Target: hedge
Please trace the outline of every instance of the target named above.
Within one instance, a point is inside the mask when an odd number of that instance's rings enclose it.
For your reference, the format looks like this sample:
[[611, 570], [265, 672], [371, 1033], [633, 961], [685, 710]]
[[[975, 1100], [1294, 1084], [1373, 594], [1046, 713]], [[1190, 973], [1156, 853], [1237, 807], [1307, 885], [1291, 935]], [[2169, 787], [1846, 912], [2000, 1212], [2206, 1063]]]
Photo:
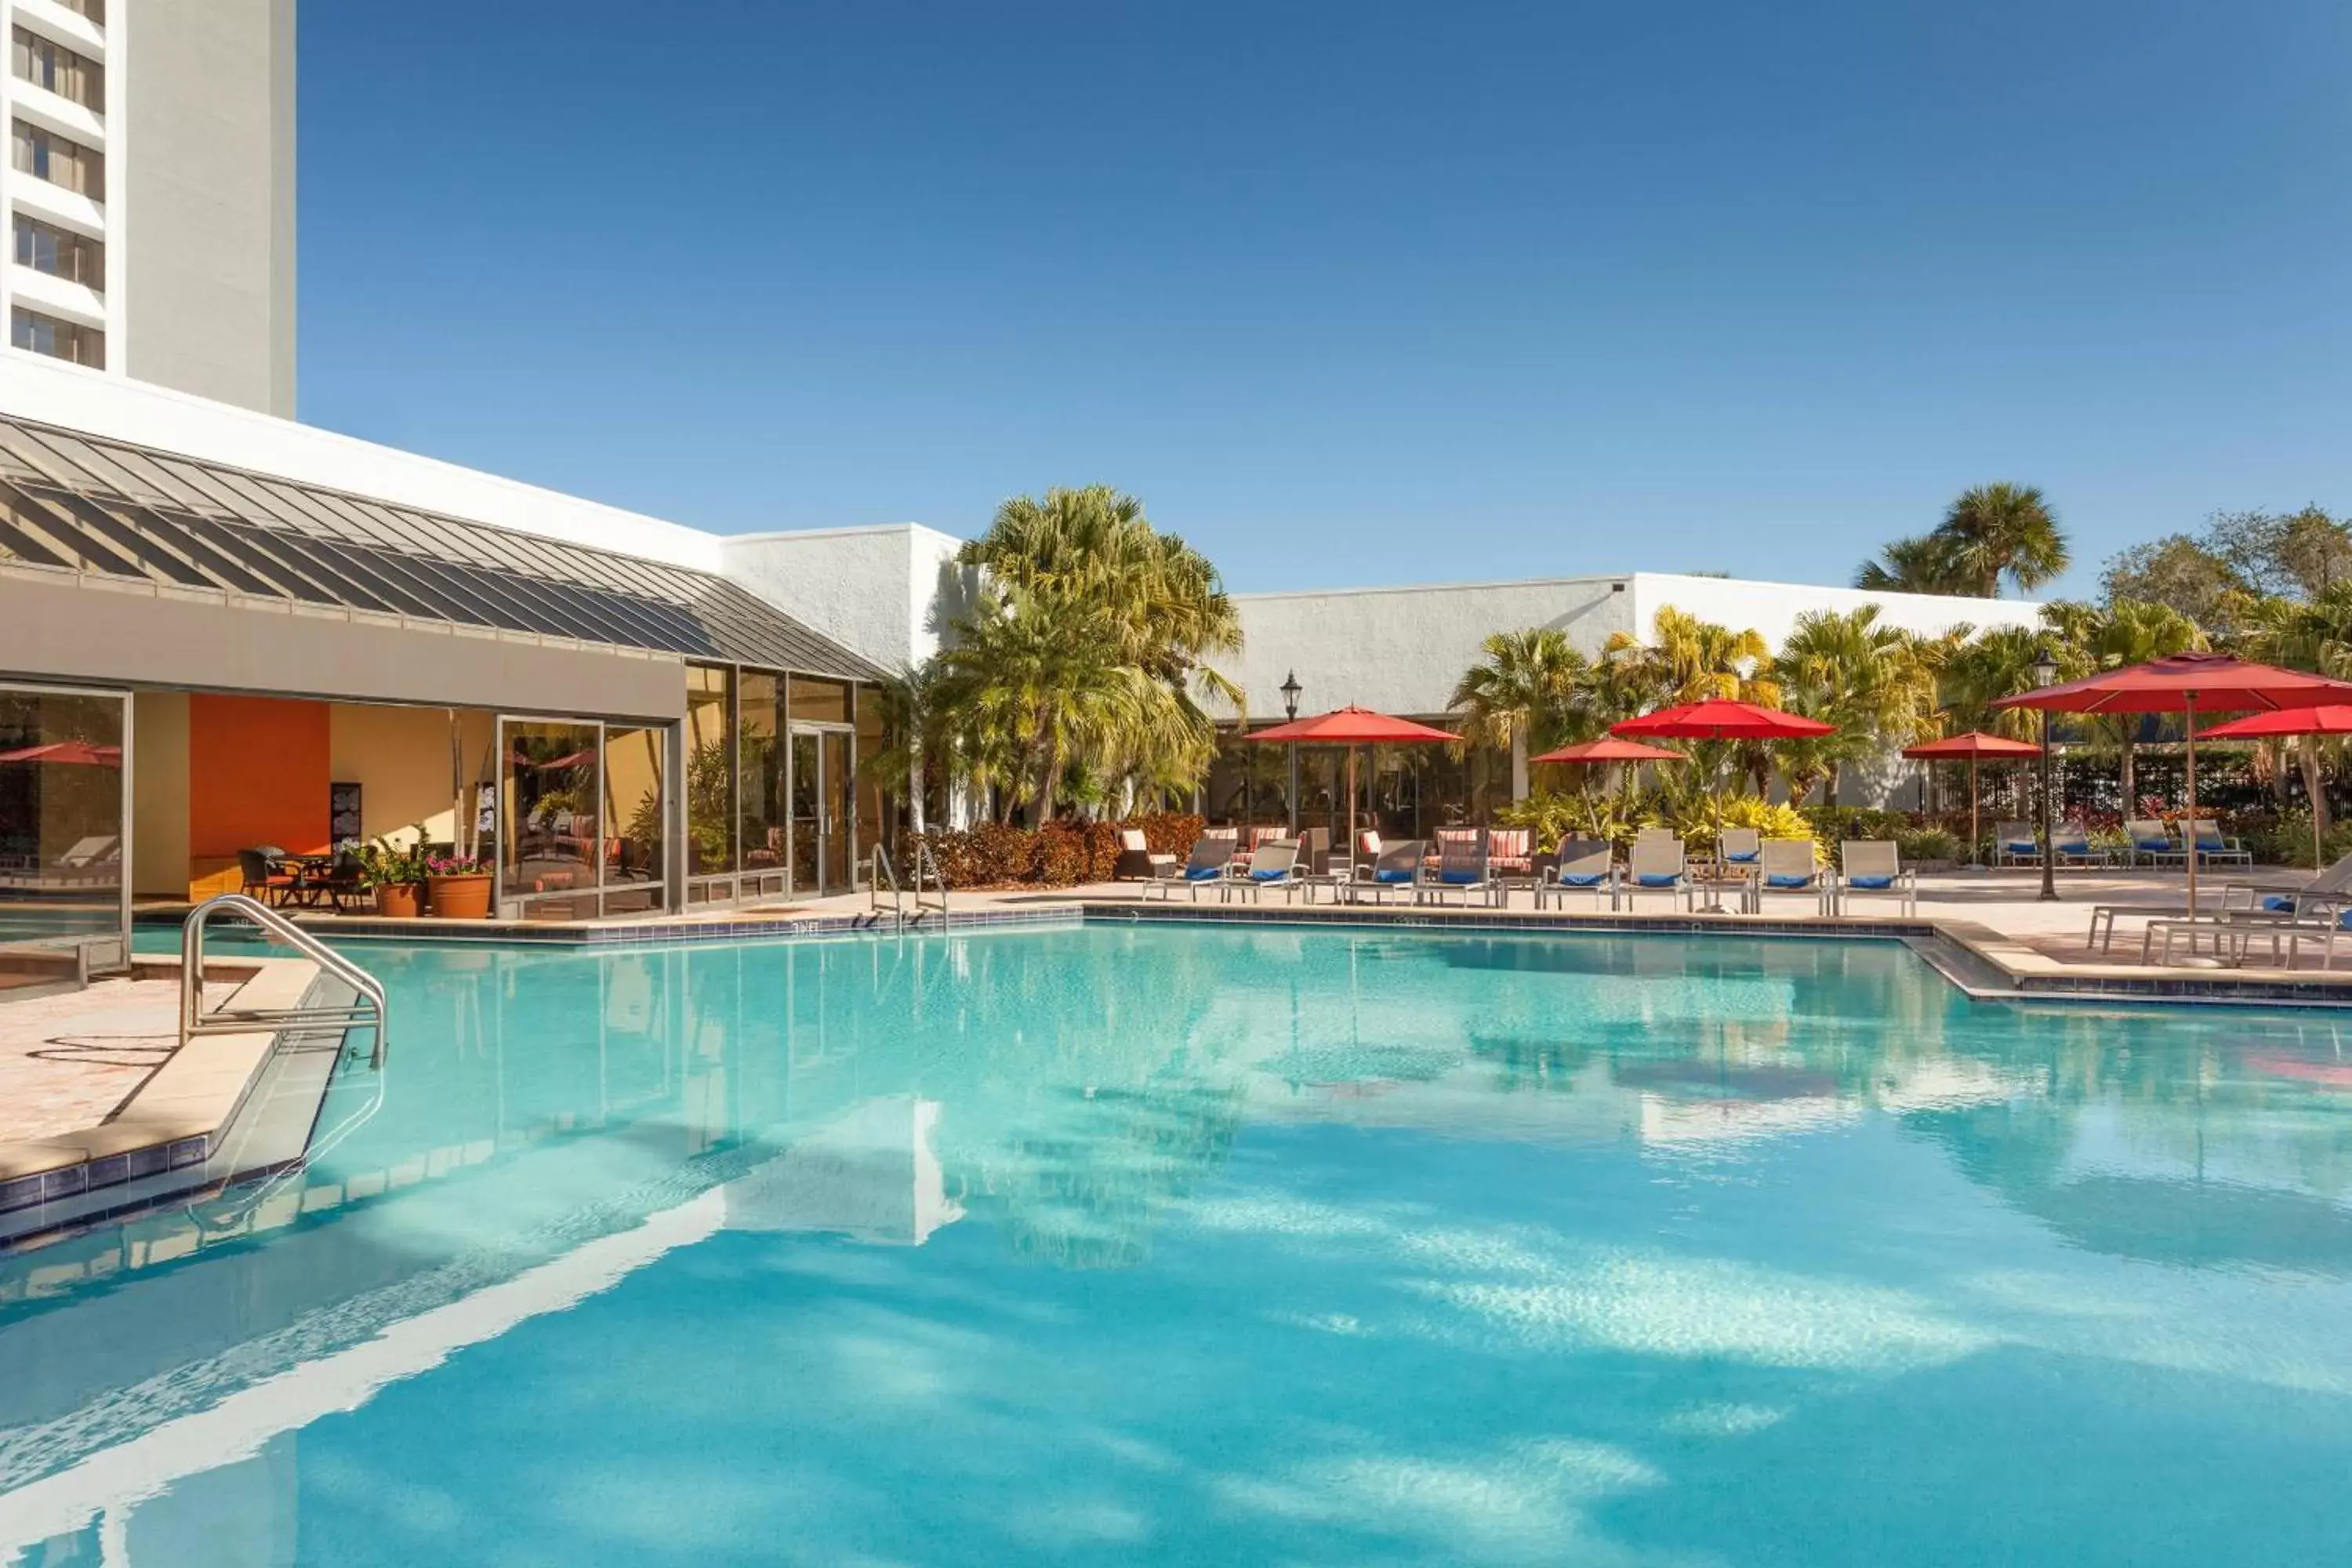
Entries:
[[970, 829], [940, 829], [907, 837], [904, 853], [910, 862], [917, 844], [928, 844], [950, 889], [959, 889], [1019, 887], [1059, 888], [1112, 879], [1118, 852], [1120, 828], [1140, 828], [1151, 851], [1185, 857], [1203, 831], [1204, 820], [1197, 815], [1163, 813], [1132, 818], [1121, 823], [1071, 824], [1055, 822], [1034, 831], [990, 822]]

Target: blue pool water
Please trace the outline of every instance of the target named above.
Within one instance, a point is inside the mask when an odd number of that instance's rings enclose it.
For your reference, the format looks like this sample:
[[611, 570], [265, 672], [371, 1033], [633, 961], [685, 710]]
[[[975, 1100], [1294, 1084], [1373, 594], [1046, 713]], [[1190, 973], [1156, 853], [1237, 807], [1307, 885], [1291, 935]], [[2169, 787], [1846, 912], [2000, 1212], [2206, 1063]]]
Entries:
[[[0, 1563], [197, 1565], [915, 1563], [2281, 1564], [2343, 1561], [2352, 1528], [2352, 1067], [2336, 1015], [1975, 1005], [1895, 944], [1098, 926], [939, 939], [581, 952], [353, 948], [388, 980], [398, 1029], [379, 1110], [283, 1189], [152, 1215], [0, 1262]], [[375, 1082], [347, 1071], [325, 1121], [364, 1107]]]

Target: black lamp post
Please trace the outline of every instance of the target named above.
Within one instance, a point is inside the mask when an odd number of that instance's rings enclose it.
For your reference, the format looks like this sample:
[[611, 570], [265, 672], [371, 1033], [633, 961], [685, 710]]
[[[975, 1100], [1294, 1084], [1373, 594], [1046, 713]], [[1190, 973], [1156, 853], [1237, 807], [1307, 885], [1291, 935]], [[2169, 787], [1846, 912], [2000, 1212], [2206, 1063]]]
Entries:
[[[1289, 833], [1295, 840], [1297, 836], [1297, 806], [1299, 789], [1298, 756], [1297, 742], [1293, 742], [1286, 746], [1287, 757], [1288, 788], [1287, 792]], [[1286, 680], [1279, 689], [1284, 696], [1286, 721], [1295, 721], [1297, 716], [1299, 698], [1303, 689], [1293, 670], [1286, 674]]]
[[[2042, 752], [2040, 762], [2040, 809], [2042, 878], [2041, 900], [2054, 901], [2058, 899], [2054, 878], [2055, 860], [2051, 742], [2051, 710], [2042, 709]], [[2058, 672], [2054, 658], [2045, 649], [2038, 653], [2032, 670], [2038, 689], [2054, 685]]]

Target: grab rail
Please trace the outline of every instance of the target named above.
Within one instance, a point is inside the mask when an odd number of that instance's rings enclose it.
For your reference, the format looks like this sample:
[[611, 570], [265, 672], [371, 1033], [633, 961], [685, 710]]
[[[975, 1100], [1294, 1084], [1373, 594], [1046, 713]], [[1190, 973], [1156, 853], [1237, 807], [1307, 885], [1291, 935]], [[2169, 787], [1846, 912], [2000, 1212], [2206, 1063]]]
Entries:
[[[197, 906], [187, 917], [183, 928], [179, 1038], [182, 1045], [197, 1037], [295, 1028], [372, 1024], [375, 1032], [370, 1067], [383, 1068], [388, 1043], [388, 1011], [383, 988], [374, 978], [282, 915], [244, 894], [223, 892]], [[215, 913], [237, 915], [275, 939], [292, 946], [357, 993], [352, 1005], [281, 1008], [221, 1008], [207, 1014], [201, 1008], [205, 925]]]
[[[877, 919], [883, 910], [884, 884], [887, 882], [889, 909], [895, 925], [902, 928], [910, 921], [906, 904], [908, 890], [899, 883], [893, 866], [883, 846], [876, 845], [871, 855], [872, 872], [869, 878], [869, 912]], [[914, 905], [911, 919], [918, 923], [933, 907], [925, 900], [926, 875], [938, 890], [937, 910], [942, 928], [949, 922], [948, 896], [945, 879], [928, 844], [919, 844], [910, 868]]]
[[942, 928], [947, 926], [950, 920], [947, 885], [942, 872], [928, 841], [918, 843], [913, 867], [918, 918], [924, 909], [923, 891], [927, 868], [930, 880], [936, 885], [939, 900], [938, 909]]
[[877, 844], [873, 848], [871, 856], [871, 872], [869, 876], [869, 912], [878, 917], [882, 908], [882, 888], [886, 879], [889, 888], [891, 910], [894, 920], [903, 923], [902, 892], [891, 863], [883, 846]]

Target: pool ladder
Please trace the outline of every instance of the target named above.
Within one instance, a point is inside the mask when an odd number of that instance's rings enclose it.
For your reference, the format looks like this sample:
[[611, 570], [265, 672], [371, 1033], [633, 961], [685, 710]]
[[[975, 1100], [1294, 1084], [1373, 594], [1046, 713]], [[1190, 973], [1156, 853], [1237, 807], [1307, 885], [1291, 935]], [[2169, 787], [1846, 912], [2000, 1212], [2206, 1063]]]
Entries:
[[[184, 921], [182, 936], [179, 1044], [202, 1036], [372, 1026], [374, 1037], [369, 1066], [379, 1070], [383, 1067], [388, 1041], [388, 1018], [384, 990], [377, 980], [278, 911], [244, 894], [224, 892], [197, 906]], [[202, 1006], [205, 939], [207, 924], [215, 914], [236, 916], [257, 927], [271, 938], [296, 949], [356, 994], [348, 1005], [310, 1005], [287, 1008], [221, 1008], [206, 1013]]]
[[[912, 889], [901, 888], [885, 847], [877, 844], [872, 852], [872, 868], [869, 879], [869, 906], [872, 923], [877, 925], [887, 910], [896, 930], [920, 923], [927, 913], [936, 911], [942, 930], [950, 921], [947, 884], [928, 843], [918, 845], [910, 868]], [[911, 912], [907, 903], [909, 897], [913, 900]], [[934, 891], [937, 902], [930, 902]]]

